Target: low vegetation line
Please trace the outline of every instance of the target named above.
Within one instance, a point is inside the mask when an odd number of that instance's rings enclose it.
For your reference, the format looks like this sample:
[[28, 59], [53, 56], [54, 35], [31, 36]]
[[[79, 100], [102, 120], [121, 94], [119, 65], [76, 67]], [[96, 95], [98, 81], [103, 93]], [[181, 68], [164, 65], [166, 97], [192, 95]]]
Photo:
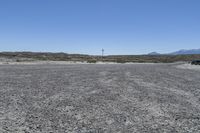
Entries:
[[54, 61], [75, 61], [91, 63], [95, 63], [100, 61], [103, 62], [107, 62], [126, 63], [130, 62], [149, 63], [171, 63], [181, 61], [185, 61], [190, 62], [194, 60], [200, 60], [200, 54], [192, 55], [120, 55], [100, 56], [95, 56], [79, 54], [75, 54], [59, 53], [53, 53], [35, 52], [1, 52], [0, 54], [0, 58], [14, 59], [19, 62], [23, 59], [22, 61], [26, 60], [33, 61], [31, 60], [36, 60], [49, 61], [47, 60]]

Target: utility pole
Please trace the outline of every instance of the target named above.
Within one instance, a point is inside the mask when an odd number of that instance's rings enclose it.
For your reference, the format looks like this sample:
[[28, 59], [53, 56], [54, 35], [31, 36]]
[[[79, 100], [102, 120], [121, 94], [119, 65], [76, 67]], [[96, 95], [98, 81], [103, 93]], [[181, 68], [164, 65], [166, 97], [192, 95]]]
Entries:
[[102, 49], [102, 60], [103, 62], [104, 50], [104, 49]]

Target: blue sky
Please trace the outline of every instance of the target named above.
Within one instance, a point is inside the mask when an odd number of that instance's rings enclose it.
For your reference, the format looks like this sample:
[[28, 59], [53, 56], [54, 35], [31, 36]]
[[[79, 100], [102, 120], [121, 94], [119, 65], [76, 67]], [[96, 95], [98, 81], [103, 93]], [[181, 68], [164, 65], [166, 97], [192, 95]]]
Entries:
[[101, 49], [104, 48], [106, 54], [143, 54], [154, 51], [166, 53], [182, 49], [187, 49], [200, 48], [200, 0], [0, 0], [0, 51], [41, 51], [58, 52], [77, 53], [92, 54], [97, 55], [101, 53]]

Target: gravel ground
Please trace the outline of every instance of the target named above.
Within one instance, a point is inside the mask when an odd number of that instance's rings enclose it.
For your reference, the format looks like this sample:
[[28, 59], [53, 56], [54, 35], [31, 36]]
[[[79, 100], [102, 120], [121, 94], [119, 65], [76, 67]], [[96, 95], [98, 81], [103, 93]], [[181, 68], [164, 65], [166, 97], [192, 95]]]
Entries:
[[176, 68], [175, 64], [73, 64], [63, 65], [59, 64], [55, 65], [54, 64], [44, 65], [39, 65], [0, 65], [0, 132], [3, 133], [89, 133], [140, 133], [170, 133], [174, 132], [183, 133], [200, 133], [200, 71]]

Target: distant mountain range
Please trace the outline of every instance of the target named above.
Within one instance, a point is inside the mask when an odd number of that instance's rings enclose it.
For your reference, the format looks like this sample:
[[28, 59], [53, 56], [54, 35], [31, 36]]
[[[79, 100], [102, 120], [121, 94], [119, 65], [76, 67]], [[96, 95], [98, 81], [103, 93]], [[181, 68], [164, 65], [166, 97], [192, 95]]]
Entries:
[[[166, 53], [165, 55], [185, 55], [196, 54], [200, 54], [200, 49], [193, 49], [187, 50], [184, 49], [170, 53]], [[147, 55], [161, 55], [161, 53], [153, 52], [152, 52]]]
[[159, 55], [161, 54], [156, 52], [152, 52], [147, 55]]
[[182, 49], [184, 50], [180, 50], [175, 52], [173, 52], [169, 54], [176, 55], [180, 55], [193, 54], [200, 54], [200, 49], [196, 49], [186, 50]]

